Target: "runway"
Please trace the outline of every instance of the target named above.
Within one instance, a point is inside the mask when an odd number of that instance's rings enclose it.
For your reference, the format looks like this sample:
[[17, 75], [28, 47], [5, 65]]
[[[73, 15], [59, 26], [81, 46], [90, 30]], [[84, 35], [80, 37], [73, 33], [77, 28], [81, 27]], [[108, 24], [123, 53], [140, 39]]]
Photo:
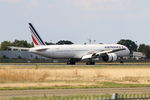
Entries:
[[97, 63], [94, 65], [87, 65], [84, 63], [78, 63], [75, 65], [68, 65], [65, 63], [0, 63], [0, 66], [8, 66], [6, 65], [13, 66], [32, 66], [30, 65], [35, 66], [33, 65], [38, 66], [36, 65], [45, 66], [142, 66], [140, 65], [145, 66], [150, 66], [150, 63], [148, 62], [146, 63]]
[[150, 87], [144, 87], [142, 88], [97, 88], [81, 89], [48, 89], [32, 90], [0, 90], [0, 98], [9, 97], [25, 97], [40, 96], [66, 96], [81, 95], [93, 95], [108, 94], [118, 93], [123, 94], [127, 94], [142, 93], [149, 93], [150, 91]]

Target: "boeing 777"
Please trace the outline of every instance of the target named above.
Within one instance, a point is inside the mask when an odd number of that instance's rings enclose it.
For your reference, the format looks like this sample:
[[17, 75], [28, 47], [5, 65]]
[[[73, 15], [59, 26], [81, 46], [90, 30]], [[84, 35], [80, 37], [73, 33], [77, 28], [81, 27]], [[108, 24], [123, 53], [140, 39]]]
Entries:
[[39, 35], [38, 33], [31, 23], [29, 23], [29, 27], [31, 32], [32, 40], [34, 44], [34, 47], [32, 48], [23, 48], [15, 47], [13, 48], [24, 50], [28, 50], [30, 52], [46, 57], [58, 59], [68, 59], [68, 60], [67, 64], [71, 64], [73, 65], [78, 61], [86, 60], [87, 61], [86, 64], [89, 65], [94, 65], [95, 63], [93, 59], [100, 58], [104, 61], [107, 62], [111, 62], [116, 61], [118, 57], [123, 57], [129, 55], [130, 52], [128, 48], [125, 46], [118, 44], [90, 44], [82, 45], [84, 44], [74, 45], [76, 44], [70, 45], [46, 45], [45, 43]]

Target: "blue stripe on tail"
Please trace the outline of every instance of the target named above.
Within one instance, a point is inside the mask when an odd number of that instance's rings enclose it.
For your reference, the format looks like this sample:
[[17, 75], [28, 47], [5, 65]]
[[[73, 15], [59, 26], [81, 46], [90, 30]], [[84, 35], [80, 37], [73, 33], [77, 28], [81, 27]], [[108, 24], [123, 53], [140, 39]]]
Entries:
[[42, 45], [46, 45], [44, 41], [43, 43], [43, 41], [35, 29], [31, 23], [29, 23], [29, 26], [31, 27], [29, 27], [32, 33], [36, 38], [38, 42]]

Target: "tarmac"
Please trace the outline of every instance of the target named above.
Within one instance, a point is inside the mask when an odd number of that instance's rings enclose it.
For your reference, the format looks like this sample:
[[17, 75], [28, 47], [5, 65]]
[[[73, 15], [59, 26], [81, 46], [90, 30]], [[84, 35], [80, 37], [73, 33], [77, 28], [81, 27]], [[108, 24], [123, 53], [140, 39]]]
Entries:
[[0, 98], [13, 97], [28, 97], [39, 96], [37, 97], [46, 96], [67, 96], [82, 95], [94, 95], [109, 94], [117, 93], [122, 94], [130, 94], [145, 93], [149, 93], [150, 91], [150, 87], [144, 87], [142, 88], [95, 88], [79, 89], [48, 89], [32, 90], [0, 90]]

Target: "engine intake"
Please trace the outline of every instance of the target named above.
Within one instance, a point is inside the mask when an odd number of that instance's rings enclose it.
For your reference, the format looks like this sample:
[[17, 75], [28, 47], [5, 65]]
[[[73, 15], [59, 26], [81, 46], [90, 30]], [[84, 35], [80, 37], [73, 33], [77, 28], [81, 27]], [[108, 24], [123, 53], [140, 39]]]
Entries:
[[107, 54], [108, 53], [102, 55], [102, 59], [106, 62], [110, 62], [118, 60], [117, 59], [117, 55], [114, 53], [109, 53]]

